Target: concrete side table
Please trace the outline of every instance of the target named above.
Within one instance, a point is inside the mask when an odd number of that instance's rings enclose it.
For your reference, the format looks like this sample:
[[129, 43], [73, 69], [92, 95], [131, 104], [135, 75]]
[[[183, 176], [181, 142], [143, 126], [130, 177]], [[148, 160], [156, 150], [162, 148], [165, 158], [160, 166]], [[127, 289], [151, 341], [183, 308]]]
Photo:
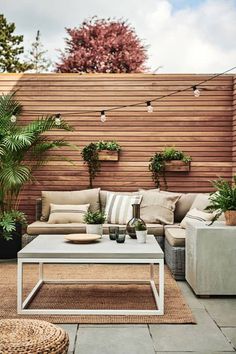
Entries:
[[236, 227], [230, 226], [226, 226], [224, 222], [216, 222], [210, 226], [202, 222], [188, 223], [186, 231], [186, 279], [194, 291], [196, 295], [236, 295]]

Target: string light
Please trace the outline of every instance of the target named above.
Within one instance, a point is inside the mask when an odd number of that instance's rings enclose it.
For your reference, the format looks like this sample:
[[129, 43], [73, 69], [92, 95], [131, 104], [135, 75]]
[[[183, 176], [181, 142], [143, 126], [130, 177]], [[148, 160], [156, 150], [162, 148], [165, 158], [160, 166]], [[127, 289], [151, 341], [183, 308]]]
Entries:
[[15, 123], [17, 119], [15, 115], [12, 115], [10, 119], [11, 122], [14, 123]]
[[147, 107], [147, 111], [148, 113], [152, 113], [154, 109], [153, 108], [152, 103], [151, 105], [151, 101], [147, 101], [146, 103]]
[[61, 122], [61, 114], [59, 113], [55, 115], [55, 124], [58, 126], [60, 126]]
[[198, 89], [196, 85], [194, 85], [193, 87], [192, 85], [193, 92], [195, 97], [199, 97], [201, 93], [199, 89]]
[[[195, 97], [199, 97], [201, 93], [200, 89], [197, 87], [201, 86], [206, 83], [231, 71], [236, 69], [236, 66], [233, 67], [223, 72], [216, 74], [212, 75], [211, 77], [201, 81], [192, 86], [189, 86], [183, 89], [179, 89], [169, 93], [169, 94], [159, 96], [155, 98], [152, 98], [152, 101], [142, 101], [131, 104], [115, 106], [106, 110], [106, 112], [108, 112], [118, 110], [124, 108], [131, 107], [144, 106], [142, 105], [146, 103], [148, 112], [153, 112], [153, 107], [151, 103], [155, 101], [158, 101], [175, 95], [179, 93], [188, 91], [189, 90], [193, 90], [194, 95]], [[106, 121], [106, 117], [105, 112], [104, 110], [100, 111], [101, 110], [80, 110], [82, 111], [71, 112], [73, 111], [67, 112], [65, 111], [64, 113], [69, 116], [70, 115], [80, 115], [96, 113], [100, 113], [100, 118], [102, 123]], [[27, 111], [28, 114], [34, 114], [38, 111], [35, 110], [33, 111]], [[202, 91], [205, 88], [201, 88]]]
[[103, 124], [106, 120], [106, 115], [104, 110], [101, 111], [100, 119]]

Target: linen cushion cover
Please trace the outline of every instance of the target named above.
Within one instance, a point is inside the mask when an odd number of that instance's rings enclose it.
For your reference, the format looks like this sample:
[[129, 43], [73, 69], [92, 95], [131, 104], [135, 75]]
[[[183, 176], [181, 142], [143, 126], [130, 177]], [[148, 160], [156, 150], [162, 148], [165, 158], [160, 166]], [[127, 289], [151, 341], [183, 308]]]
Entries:
[[132, 204], [140, 204], [142, 197], [141, 195], [127, 195], [108, 192], [106, 207], [105, 208], [106, 222], [114, 224], [126, 224], [132, 217]]
[[90, 204], [76, 205], [66, 205], [52, 204], [51, 202], [50, 207], [50, 213], [48, 223], [53, 224], [75, 223], [84, 223], [84, 216], [87, 211], [88, 211], [89, 205]]
[[138, 191], [134, 192], [117, 192], [104, 190], [100, 190], [99, 197], [100, 195], [100, 206], [102, 211], [104, 211], [106, 206], [107, 198], [109, 193], [119, 194], [130, 195], [140, 195], [140, 193]]
[[90, 204], [90, 210], [94, 212], [100, 210], [99, 199], [99, 194], [100, 188], [94, 188], [96, 189], [91, 189], [76, 191], [42, 191], [42, 214], [40, 220], [43, 221], [47, 221], [49, 216], [50, 210], [50, 204], [60, 204], [64, 205], [68, 204], [72, 205], [77, 204], [77, 205], [86, 204]]
[[207, 213], [197, 209], [198, 208], [194, 208], [190, 209], [188, 213], [187, 213], [185, 217], [180, 224], [180, 225], [182, 228], [186, 228], [188, 220], [189, 222], [192, 221], [194, 222], [199, 221], [204, 222], [208, 221], [212, 221], [214, 217], [215, 214], [213, 213]]
[[176, 204], [180, 197], [180, 195], [178, 194], [167, 193], [163, 193], [157, 190], [139, 190], [142, 195], [141, 210], [141, 218], [147, 223], [154, 223], [173, 224], [174, 220], [174, 212]]

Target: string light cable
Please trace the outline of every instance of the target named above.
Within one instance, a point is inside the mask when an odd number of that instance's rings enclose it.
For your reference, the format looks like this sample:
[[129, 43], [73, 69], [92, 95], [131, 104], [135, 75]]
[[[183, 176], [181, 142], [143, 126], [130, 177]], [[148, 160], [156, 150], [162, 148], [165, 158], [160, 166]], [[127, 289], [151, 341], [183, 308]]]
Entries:
[[[66, 114], [66, 116], [75, 115], [80, 115], [96, 113], [100, 114], [100, 119], [103, 124], [107, 120], [106, 113], [126, 108], [142, 106], [146, 105], [148, 113], [152, 113], [154, 109], [152, 103], [169, 97], [173, 96], [182, 92], [186, 92], [187, 91], [192, 90], [195, 97], [199, 97], [201, 93], [201, 89], [206, 90], [205, 88], [201, 88], [201, 86], [208, 82], [213, 80], [227, 73], [236, 69], [236, 66], [233, 67], [223, 72], [215, 74], [209, 78], [208, 78], [186, 88], [173, 91], [171, 93], [159, 96], [154, 98], [150, 100], [137, 102], [132, 104], [122, 105], [118, 105], [110, 108], [99, 110], [86, 110], [71, 112], [73, 111], [67, 112], [62, 112], [55, 114], [55, 119], [58, 119], [59, 125], [60, 125], [61, 114]], [[33, 110], [35, 111], [25, 111], [25, 113], [30, 114], [34, 114], [41, 111]], [[52, 113], [48, 115], [53, 115]]]

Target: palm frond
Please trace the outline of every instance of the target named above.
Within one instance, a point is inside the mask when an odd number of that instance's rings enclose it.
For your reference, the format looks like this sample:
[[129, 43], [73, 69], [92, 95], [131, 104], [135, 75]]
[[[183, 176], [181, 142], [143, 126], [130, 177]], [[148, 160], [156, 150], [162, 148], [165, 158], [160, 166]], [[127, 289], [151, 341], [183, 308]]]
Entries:
[[4, 95], [3, 93], [0, 97], [0, 120], [3, 120], [6, 116], [7, 118], [14, 114], [15, 115], [19, 115], [22, 111], [22, 106], [19, 102], [14, 99], [15, 92], [8, 94]]
[[31, 172], [29, 168], [25, 165], [21, 164], [17, 165], [13, 165], [5, 166], [4, 167], [0, 172], [0, 182], [4, 190], [15, 191], [16, 191], [24, 184], [30, 181], [31, 177]]
[[62, 119], [60, 125], [57, 125], [55, 121], [55, 117], [53, 116], [45, 116], [47, 117], [42, 117], [32, 122], [23, 129], [24, 131], [25, 132], [33, 134], [36, 137], [41, 134], [51, 130], [54, 129], [59, 129], [68, 131], [72, 131], [74, 129], [70, 125], [63, 120]]

